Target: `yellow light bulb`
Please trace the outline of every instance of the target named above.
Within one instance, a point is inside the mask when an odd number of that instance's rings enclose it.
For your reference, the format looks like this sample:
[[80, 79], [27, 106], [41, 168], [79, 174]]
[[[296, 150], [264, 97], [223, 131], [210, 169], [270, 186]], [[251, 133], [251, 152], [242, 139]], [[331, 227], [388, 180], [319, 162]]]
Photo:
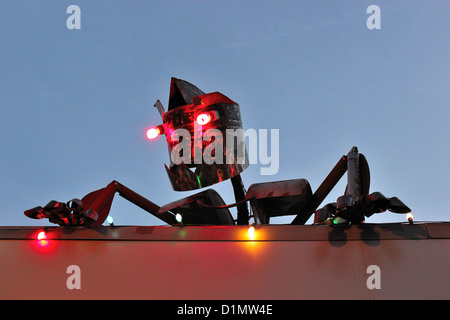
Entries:
[[254, 240], [255, 238], [255, 228], [252, 226], [251, 225], [248, 229], [248, 235], [250, 239], [250, 240]]

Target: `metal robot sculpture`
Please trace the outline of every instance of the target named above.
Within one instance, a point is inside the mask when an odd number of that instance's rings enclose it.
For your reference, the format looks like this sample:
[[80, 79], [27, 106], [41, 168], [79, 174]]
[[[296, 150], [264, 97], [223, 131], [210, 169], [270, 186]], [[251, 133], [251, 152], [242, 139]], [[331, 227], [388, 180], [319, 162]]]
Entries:
[[[35, 207], [24, 212], [26, 216], [35, 219], [47, 218], [50, 222], [63, 226], [101, 226], [108, 216], [115, 193], [119, 194], [126, 199], [170, 225], [248, 225], [252, 217], [255, 224], [269, 224], [271, 217], [290, 215], [295, 216], [291, 224], [305, 224], [314, 213], [314, 224], [359, 224], [375, 213], [389, 211], [397, 213], [407, 213], [412, 210], [396, 197], [387, 198], [379, 192], [369, 193], [370, 181], [369, 166], [364, 156], [354, 146], [348, 154], [341, 157], [335, 166], [314, 193], [307, 179], [296, 179], [253, 184], [246, 190], [240, 175], [248, 166], [248, 157], [244, 142], [240, 109], [238, 104], [219, 92], [205, 93], [191, 83], [172, 77], [167, 113], [159, 100], [154, 104], [162, 118], [162, 124], [147, 131], [147, 137], [151, 140], [165, 133], [170, 159], [170, 166], [164, 165], [175, 192], [201, 189], [230, 179], [233, 187], [236, 203], [227, 205], [214, 189], [209, 189], [165, 205], [161, 207], [114, 180], [104, 188], [92, 192], [80, 199], [75, 198], [66, 203], [53, 200], [43, 207]], [[347, 173], [347, 186], [344, 194], [335, 201], [317, 209], [345, 173]], [[229, 207], [237, 207], [236, 220], [230, 213]], [[224, 158], [228, 161], [216, 161]]]

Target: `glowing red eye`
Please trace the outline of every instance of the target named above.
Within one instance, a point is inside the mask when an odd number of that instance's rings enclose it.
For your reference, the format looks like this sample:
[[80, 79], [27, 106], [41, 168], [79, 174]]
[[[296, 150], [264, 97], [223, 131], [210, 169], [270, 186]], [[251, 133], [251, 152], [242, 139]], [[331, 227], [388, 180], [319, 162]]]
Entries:
[[46, 239], [46, 233], [43, 231], [41, 231], [37, 236], [38, 241], [39, 240], [43, 240]]
[[146, 135], [149, 140], [152, 140], [158, 137], [161, 133], [160, 129], [158, 127], [154, 127], [149, 129], [148, 128]]
[[197, 123], [202, 126], [207, 124], [212, 120], [212, 116], [208, 113], [201, 113], [197, 118]]
[[147, 130], [146, 135], [149, 140], [152, 140], [156, 138], [160, 135], [165, 133], [166, 132], [166, 128], [164, 124], [163, 124], [156, 127], [153, 127]]

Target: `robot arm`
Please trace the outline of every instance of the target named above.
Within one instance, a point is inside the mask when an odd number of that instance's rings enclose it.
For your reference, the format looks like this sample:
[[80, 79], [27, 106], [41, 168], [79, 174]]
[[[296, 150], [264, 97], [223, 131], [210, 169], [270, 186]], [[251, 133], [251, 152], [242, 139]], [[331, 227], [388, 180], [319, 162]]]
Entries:
[[116, 192], [123, 197], [139, 207], [160, 219], [169, 224], [177, 224], [175, 217], [172, 213], [168, 212], [159, 213], [160, 207], [137, 193], [116, 181], [113, 181], [104, 188], [92, 192], [88, 194], [81, 199], [73, 199], [67, 203], [58, 202], [53, 200], [43, 207], [35, 207], [24, 212], [25, 216], [35, 219], [47, 218], [51, 222], [63, 226], [100, 226], [107, 219], [114, 196]]

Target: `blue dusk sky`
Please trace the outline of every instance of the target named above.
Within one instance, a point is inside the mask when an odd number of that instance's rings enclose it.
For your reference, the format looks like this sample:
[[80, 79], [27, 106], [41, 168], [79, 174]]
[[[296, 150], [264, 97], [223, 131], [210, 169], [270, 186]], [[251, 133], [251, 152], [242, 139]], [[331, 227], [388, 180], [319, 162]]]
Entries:
[[[367, 157], [371, 171], [371, 192], [378, 191], [389, 197], [397, 196], [412, 209], [416, 221], [449, 221], [450, 107], [450, 2], [442, 0], [376, 1], [221, 0], [89, 1], [78, 0], [64, 1], [0, 0], [0, 225], [34, 226], [50, 224], [24, 217], [24, 210], [55, 200], [65, 202], [105, 186], [115, 179], [161, 206], [197, 192], [174, 192], [163, 165], [170, 162], [164, 137], [150, 142], [144, 137], [147, 127], [161, 124], [161, 117], [153, 105], [158, 98], [167, 107], [171, 76], [187, 80], [206, 92], [220, 91], [240, 105], [244, 129], [279, 129], [279, 169], [276, 175], [260, 175], [261, 163], [254, 164], [241, 174], [246, 187], [254, 183], [301, 178], [308, 179], [314, 191], [340, 158], [355, 146]], [[111, 213], [117, 225], [158, 225], [165, 224], [117, 195], [112, 206]], [[81, 8], [80, 29], [68, 29], [66, 23], [70, 15], [66, 11], [71, 4]], [[366, 22], [371, 15], [365, 11], [373, 4], [380, 8], [380, 29], [369, 29]], [[228, 180], [212, 187], [229, 203], [235, 202], [231, 184]], [[370, 217], [368, 223], [404, 221], [404, 216], [387, 212]], [[345, 192], [345, 176], [323, 203], [333, 202]], [[291, 223], [293, 216], [274, 219], [275, 223]]]

